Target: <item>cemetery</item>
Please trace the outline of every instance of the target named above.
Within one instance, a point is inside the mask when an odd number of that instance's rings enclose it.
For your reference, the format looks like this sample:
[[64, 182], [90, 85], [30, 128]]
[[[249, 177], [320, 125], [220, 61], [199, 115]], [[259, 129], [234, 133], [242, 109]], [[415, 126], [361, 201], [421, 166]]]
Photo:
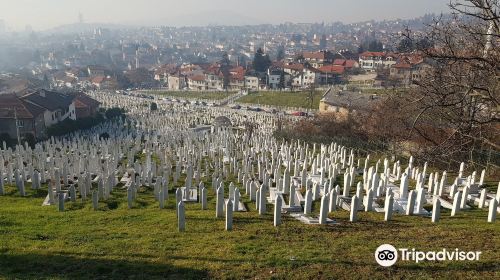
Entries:
[[235, 94], [235, 92], [229, 91], [231, 92], [219, 91], [205, 91], [207, 92], [201, 91], [170, 91], [154, 90], [146, 91], [145, 93], [156, 94], [173, 98], [186, 98], [190, 99], [211, 100], [221, 100], [227, 98], [227, 97]]
[[[204, 279], [208, 278], [265, 279], [388, 278], [469, 278], [492, 279], [499, 277], [500, 226], [497, 217], [500, 210], [500, 182], [485, 170], [472, 170], [463, 163], [457, 170], [440, 170], [413, 157], [406, 158], [393, 155], [374, 155], [335, 143], [329, 145], [277, 139], [272, 135], [278, 121], [277, 116], [263, 112], [241, 111], [223, 107], [205, 107], [194, 104], [164, 103], [158, 95], [151, 101], [140, 97], [98, 92], [91, 94], [105, 108], [124, 108], [127, 116], [61, 137], [53, 137], [32, 147], [19, 145], [13, 149], [2, 145], [0, 153], [0, 278], [87, 278]], [[373, 253], [378, 246], [387, 243], [395, 246], [433, 250], [444, 248], [483, 251], [479, 261], [459, 263], [399, 263], [390, 268], [382, 268], [374, 261]], [[155, 101], [159, 109], [152, 111], [144, 103]], [[298, 117], [286, 116], [291, 121]]]

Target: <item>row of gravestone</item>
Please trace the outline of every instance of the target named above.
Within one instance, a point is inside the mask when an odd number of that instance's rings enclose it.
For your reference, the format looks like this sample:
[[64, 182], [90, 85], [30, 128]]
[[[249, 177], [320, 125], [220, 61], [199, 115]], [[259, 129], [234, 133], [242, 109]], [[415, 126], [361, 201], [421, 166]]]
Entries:
[[[0, 158], [7, 163], [6, 181], [14, 181], [21, 193], [25, 194], [24, 183], [30, 181], [36, 187], [47, 181], [54, 182], [50, 189], [58, 192], [60, 181], [66, 188], [71, 180], [78, 184], [78, 178], [86, 173], [95, 178], [106, 178], [112, 181], [132, 166], [138, 175], [131, 192], [137, 184], [151, 186], [156, 176], [172, 177], [175, 186], [182, 174], [187, 174], [184, 187], [188, 188], [204, 179], [212, 177], [228, 180], [232, 175], [243, 181], [250, 179], [260, 184], [249, 188], [251, 196], [258, 198], [257, 193], [263, 185], [264, 190], [274, 185], [285, 194], [290, 191], [292, 177], [301, 176], [295, 192], [304, 187], [311, 190], [315, 201], [335, 184], [338, 176], [343, 176], [343, 197], [350, 199], [356, 176], [363, 174], [362, 186], [356, 188], [355, 197], [362, 202], [369, 198], [385, 198], [389, 201], [388, 190], [393, 192], [391, 207], [398, 211], [407, 210], [412, 203], [409, 187], [409, 179], [416, 180], [417, 184], [415, 190], [417, 213], [422, 212], [422, 205], [437, 198], [445, 205], [460, 193], [460, 209], [465, 209], [466, 204], [476, 199], [473, 195], [478, 192], [485, 176], [483, 170], [479, 184], [475, 183], [475, 172], [463, 179], [463, 163], [458, 176], [451, 186], [447, 185], [446, 171], [438, 181], [439, 173], [426, 174], [427, 164], [420, 169], [414, 165], [412, 157], [403, 171], [400, 162], [395, 162], [391, 172], [388, 159], [383, 160], [383, 170], [379, 170], [380, 160], [373, 166], [369, 166], [369, 156], [364, 158], [364, 169], [360, 164], [362, 157], [356, 158], [354, 150], [333, 143], [329, 145], [308, 145], [299, 141], [279, 142], [272, 137], [273, 117], [256, 113], [249, 116], [262, 124], [262, 129], [252, 133], [222, 129], [214, 130], [209, 134], [192, 133], [188, 128], [192, 125], [201, 125], [222, 114], [229, 114], [234, 117], [235, 125], [248, 119], [248, 115], [221, 108], [208, 109], [200, 113], [189, 107], [174, 108], [168, 117], [150, 113], [144, 106], [138, 106], [133, 99], [124, 101], [122, 97], [100, 95], [100, 100], [113, 106], [125, 106], [129, 112], [128, 120], [105, 124], [88, 132], [80, 132], [68, 139], [64, 138], [55, 139], [42, 143], [32, 150], [28, 147], [18, 147], [15, 152], [3, 149]], [[492, 195], [482, 188], [479, 200], [480, 206], [493, 205]], [[95, 137], [105, 131], [110, 132], [110, 138], [106, 140]], [[141, 163], [133, 158], [138, 154], [145, 155], [145, 162]], [[98, 186], [104, 184], [104, 179], [97, 180], [98, 189], [110, 189]], [[400, 187], [395, 189], [392, 183], [400, 180]], [[152, 155], [158, 156], [160, 163], [153, 162]], [[55, 174], [56, 169], [62, 170], [62, 174]], [[86, 187], [85, 194], [91, 193]], [[427, 177], [429, 182], [425, 185]], [[121, 162], [126, 158], [126, 163]]]

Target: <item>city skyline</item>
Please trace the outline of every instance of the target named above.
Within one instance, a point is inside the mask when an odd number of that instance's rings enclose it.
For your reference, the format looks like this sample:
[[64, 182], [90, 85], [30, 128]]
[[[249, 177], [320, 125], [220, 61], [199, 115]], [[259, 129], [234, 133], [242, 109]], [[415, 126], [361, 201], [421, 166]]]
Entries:
[[[358, 22], [370, 20], [386, 20], [414, 18], [430, 13], [448, 12], [448, 0], [422, 0], [417, 2], [408, 0], [382, 0], [378, 1], [364, 0], [359, 0], [355, 2], [342, 0], [314, 0], [305, 6], [298, 0], [277, 0], [270, 3], [262, 0], [254, 0], [250, 6], [243, 1], [233, 1], [229, 3], [222, 0], [202, 1], [187, 0], [182, 2], [153, 0], [137, 2], [128, 0], [120, 2], [119, 8], [116, 1], [106, 0], [89, 0], [84, 3], [77, 3], [70, 1], [49, 0], [45, 1], [21, 0], [15, 2], [5, 3], [1, 6], [6, 7], [0, 11], [0, 17], [11, 30], [17, 31], [24, 30], [28, 25], [35, 30], [44, 30], [66, 24], [80, 22], [80, 14], [85, 22], [92, 23], [134, 25], [200, 26], [214, 24], [222, 25], [273, 24], [288, 22], [333, 22], [340, 21], [346, 23]], [[411, 1], [412, 9], [406, 9]]]

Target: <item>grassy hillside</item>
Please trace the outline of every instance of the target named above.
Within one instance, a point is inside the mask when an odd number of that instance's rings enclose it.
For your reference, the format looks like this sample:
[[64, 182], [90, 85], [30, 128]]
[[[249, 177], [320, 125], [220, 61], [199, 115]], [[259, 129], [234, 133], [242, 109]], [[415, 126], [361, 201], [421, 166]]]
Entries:
[[[305, 225], [285, 215], [281, 227], [273, 227], [272, 205], [268, 205], [268, 214], [260, 218], [255, 210], [255, 204], [243, 198], [250, 212], [234, 214], [234, 231], [224, 232], [224, 220], [215, 218], [215, 199], [213, 193], [209, 192], [209, 210], [201, 211], [199, 204], [186, 204], [186, 232], [178, 233], [174, 203], [174, 192], [170, 193], [166, 209], [160, 210], [150, 190], [141, 187], [134, 209], [127, 209], [126, 192], [116, 187], [110, 199], [99, 203], [99, 211], [92, 210], [90, 201], [73, 203], [67, 201], [65, 213], [58, 212], [56, 206], [40, 207], [47, 191], [29, 189], [27, 197], [20, 197], [15, 187], [7, 186], [5, 196], [0, 196], [0, 278], [45, 279], [196, 279], [209, 278], [310, 279], [343, 278], [427, 278], [431, 277], [492, 279], [500, 276], [498, 267], [500, 236], [500, 224], [486, 224], [486, 209], [463, 212], [451, 219], [448, 211], [443, 210], [440, 224], [432, 224], [429, 218], [397, 216], [389, 223], [383, 221], [383, 213], [359, 213], [360, 221], [354, 224], [348, 221], [348, 212], [341, 210], [330, 215], [339, 224], [328, 226]], [[391, 268], [383, 268], [377, 265], [373, 256], [375, 249], [383, 243], [423, 250], [445, 249], [483, 250], [481, 261], [471, 263], [420, 263], [400, 262]], [[314, 212], [319, 213], [319, 202], [314, 205]]]
[[149, 93], [162, 95], [166, 97], [181, 98], [197, 99], [208, 100], [221, 100], [228, 97], [228, 96], [233, 95], [236, 93], [234, 92], [215, 92], [211, 91], [207, 92], [191, 91], [151, 91], [147, 93]]
[[[310, 101], [307, 99], [310, 93], [304, 92], [290, 92], [282, 91], [284, 92], [274, 91], [263, 91], [256, 93], [252, 93], [237, 100], [236, 102], [241, 103], [245, 103], [265, 105], [276, 106], [291, 107], [310, 108]], [[319, 103], [321, 99], [323, 92], [317, 91], [314, 95], [314, 101], [313, 99], [312, 109], [317, 110], [319, 107]]]

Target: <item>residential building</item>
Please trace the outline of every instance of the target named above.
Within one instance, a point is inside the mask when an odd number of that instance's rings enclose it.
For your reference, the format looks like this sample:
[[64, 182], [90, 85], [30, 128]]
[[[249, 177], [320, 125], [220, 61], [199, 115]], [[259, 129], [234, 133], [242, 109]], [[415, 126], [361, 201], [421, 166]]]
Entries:
[[252, 90], [258, 90], [259, 88], [259, 81], [258, 77], [252, 76], [245, 76], [245, 89]]
[[55, 92], [43, 90], [38, 90], [34, 92], [18, 98], [15, 94], [0, 94], [0, 134], [7, 133], [11, 139], [17, 139], [18, 129], [20, 138], [26, 137], [26, 134], [30, 134], [36, 139], [43, 139], [46, 135], [45, 131], [49, 127], [67, 119], [75, 120], [79, 118], [94, 116], [98, 111], [100, 103], [97, 101], [82, 93], [74, 95], [67, 95]]
[[331, 85], [338, 84], [342, 82], [342, 75], [344, 74], [345, 70], [344, 66], [338, 65], [326, 65], [319, 68], [319, 74], [318, 72], [319, 78], [319, 84], [322, 85]]
[[414, 82], [419, 81], [425, 73], [427, 71], [432, 67], [430, 61], [426, 61], [421, 55], [415, 54], [410, 54], [401, 57], [390, 69], [389, 79], [392, 84], [396, 86], [400, 86], [407, 87], [411, 86]]
[[367, 111], [375, 105], [380, 98], [375, 95], [371, 95], [354, 92], [340, 90], [330, 87], [325, 93], [320, 101], [319, 110], [320, 113], [330, 113], [334, 115], [339, 118], [347, 118], [351, 114], [357, 112]]
[[94, 77], [101, 76], [105, 76], [106, 72], [106, 68], [102, 66], [98, 65], [91, 65], [87, 67], [88, 76], [92, 78]]
[[347, 70], [355, 68], [359, 68], [359, 64], [358, 61], [354, 60], [346, 59], [335, 59], [333, 63], [333, 65], [343, 66]]
[[42, 89], [30, 94], [21, 97], [23, 101], [35, 105], [44, 109], [44, 118], [45, 126], [48, 127], [64, 120], [69, 119], [76, 120], [76, 113], [74, 99], [70, 96], [55, 92], [44, 90]]
[[171, 90], [181, 90], [187, 87], [186, 78], [185, 76], [180, 74], [175, 74], [177, 75], [172, 75], [168, 76], [168, 89]]
[[332, 63], [334, 56], [333, 52], [327, 51], [318, 51], [316, 52], [303, 52], [302, 55], [304, 62], [308, 62], [312, 67], [317, 68], [322, 67], [323, 65]]
[[392, 53], [376, 52], [365, 52], [359, 55], [359, 66], [363, 69], [370, 71], [374, 71], [380, 68], [389, 68], [396, 63], [397, 55]]
[[97, 114], [100, 104], [101, 103], [96, 100], [92, 98], [91, 99], [88, 95], [82, 94], [77, 94], [76, 96], [75, 94], [73, 101], [75, 105], [76, 119], [79, 119], [93, 116]]
[[207, 85], [206, 80], [204, 75], [192, 75], [194, 76], [189, 76], [187, 79], [188, 88], [191, 90], [201, 91], [206, 90], [207, 90]]
[[18, 97], [14, 94], [0, 94], [0, 134], [8, 134], [11, 139], [17, 139], [19, 133], [19, 138], [24, 138], [27, 134], [31, 134], [35, 139], [39, 139], [45, 137], [45, 128], [46, 130], [44, 115], [44, 108], [28, 102]]
[[[267, 80], [268, 85], [269, 89], [279, 89], [280, 87], [281, 77], [283, 70], [279, 69], [269, 69], [267, 75], [268, 75]], [[287, 76], [284, 77], [288, 77], [288, 79], [284, 84], [285, 86], [289, 84], [290, 80], [290, 74], [288, 73], [283, 74]]]

